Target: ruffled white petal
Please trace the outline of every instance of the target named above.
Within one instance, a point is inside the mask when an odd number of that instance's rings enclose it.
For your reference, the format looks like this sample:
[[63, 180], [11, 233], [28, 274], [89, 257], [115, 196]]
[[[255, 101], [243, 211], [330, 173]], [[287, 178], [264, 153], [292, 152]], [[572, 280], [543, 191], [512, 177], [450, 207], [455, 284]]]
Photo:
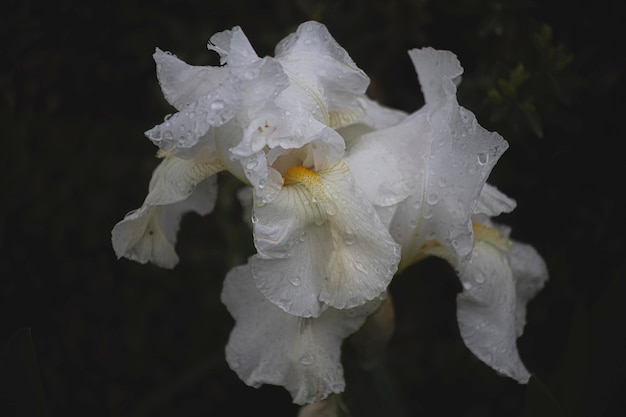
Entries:
[[149, 193], [141, 208], [130, 213], [112, 229], [112, 244], [118, 258], [124, 257], [142, 263], [151, 262], [161, 267], [172, 268], [178, 263], [178, 257], [175, 251], [176, 236], [182, 215], [192, 211], [204, 216], [213, 210], [217, 195], [216, 178], [212, 175], [222, 169], [218, 162], [202, 159], [202, 152], [195, 160], [185, 160], [172, 156], [166, 157], [154, 171], [149, 188]]
[[495, 217], [503, 213], [508, 213], [513, 211], [516, 206], [516, 202], [493, 186], [487, 183], [485, 183], [482, 189], [476, 206], [474, 210], [474, 214], [482, 214], [491, 217]]
[[216, 51], [220, 56], [222, 65], [227, 65], [231, 67], [246, 66], [258, 60], [259, 58], [243, 31], [239, 26], [235, 26], [232, 30], [228, 30], [216, 33], [210, 39], [207, 45], [207, 49]]
[[[502, 137], [481, 127], [472, 113], [458, 104], [455, 96], [456, 82], [462, 71], [454, 54], [447, 51], [438, 51], [427, 49], [410, 51], [426, 100], [424, 107], [395, 126], [365, 135], [359, 142], [384, 142], [390, 150], [385, 166], [396, 164], [401, 167], [401, 177], [395, 172], [378, 176], [381, 180], [376, 188], [404, 192], [410, 187], [410, 195], [398, 205], [390, 229], [393, 236], [403, 247], [401, 269], [412, 263], [423, 244], [430, 240], [438, 241], [457, 257], [460, 262], [464, 262], [472, 251], [472, 238], [471, 217], [489, 173], [508, 145]], [[388, 198], [377, 203], [393, 203], [394, 198]], [[384, 145], [369, 143], [373, 149]], [[355, 143], [353, 153], [360, 150]], [[395, 193], [396, 198], [402, 193]]]
[[399, 123], [407, 117], [408, 113], [382, 105], [376, 101], [364, 96], [359, 100], [364, 111], [363, 123], [376, 129], [379, 129], [393, 126]]
[[451, 100], [456, 102], [456, 96], [457, 86], [460, 82], [463, 69], [455, 54], [451, 52], [426, 47], [426, 48], [410, 50], [408, 53], [415, 67], [426, 104], [437, 106], [442, 105]]
[[284, 96], [293, 103], [300, 103], [320, 121], [331, 127], [336, 128], [355, 122], [364, 115], [355, 98], [364, 94], [369, 84], [369, 78], [354, 62], [345, 50], [333, 38], [323, 24], [310, 21], [300, 25], [296, 31], [285, 38], [276, 46], [275, 56], [293, 83]]
[[[287, 78], [278, 62], [271, 58], [259, 59], [240, 28], [235, 29], [214, 35], [209, 48], [217, 51], [227, 65], [217, 69], [227, 74], [222, 76], [220, 83], [201, 84], [195, 100], [190, 102], [178, 112], [160, 124], [146, 132], [146, 136], [162, 149], [171, 151], [181, 156], [189, 157], [194, 154], [191, 150], [201, 142], [206, 141], [205, 137], [211, 128], [221, 127], [230, 120], [245, 131], [254, 130], [265, 124], [261, 112], [268, 108], [275, 109], [273, 102], [276, 97], [287, 85]], [[204, 74], [197, 71], [183, 71], [187, 78]], [[262, 148], [263, 144], [256, 143], [256, 148]], [[199, 85], [203, 80], [195, 80]]]
[[399, 257], [399, 247], [391, 238], [363, 193], [356, 187], [346, 166], [341, 162], [331, 169], [315, 173], [300, 167], [286, 173], [286, 184], [274, 200], [269, 204], [254, 207], [253, 219], [255, 243], [258, 253], [249, 260], [258, 287], [267, 298], [284, 310], [292, 314], [305, 317], [316, 317], [320, 315], [325, 305], [340, 309], [355, 307], [375, 298], [385, 291], [396, 270]]
[[222, 293], [222, 300], [236, 322], [226, 347], [226, 358], [229, 365], [246, 384], [255, 387], [265, 384], [284, 386], [292, 395], [294, 403], [302, 404], [320, 401], [332, 393], [341, 393], [345, 386], [340, 358], [342, 341], [362, 325], [367, 315], [377, 307], [379, 300], [375, 300], [359, 308], [340, 311], [329, 308], [317, 318], [303, 318], [288, 314], [267, 300], [256, 288], [249, 266], [243, 265], [232, 269], [226, 277]]
[[344, 160], [353, 174], [358, 185], [365, 193], [370, 201], [377, 206], [391, 206], [399, 203], [417, 190], [427, 179], [426, 170], [430, 161], [429, 157], [431, 145], [428, 133], [430, 129], [423, 113], [411, 115], [402, 122], [389, 128], [372, 131], [352, 140], [349, 151]]
[[165, 98], [175, 108], [180, 111], [186, 106], [202, 97], [219, 86], [221, 83], [225, 82], [229, 75], [228, 71], [222, 67], [200, 66], [193, 66], [186, 63], [170, 53], [161, 50], [157, 48], [153, 56], [156, 63], [157, 75], [159, 82]]
[[526, 383], [530, 376], [519, 356], [516, 343], [520, 310], [518, 300], [515, 271], [511, 267], [506, 239], [494, 230], [490, 232], [478, 233], [470, 262], [462, 264], [459, 273], [463, 288], [462, 293], [457, 296], [457, 317], [461, 335], [466, 345], [478, 358], [497, 371], [514, 379], [521, 383]]

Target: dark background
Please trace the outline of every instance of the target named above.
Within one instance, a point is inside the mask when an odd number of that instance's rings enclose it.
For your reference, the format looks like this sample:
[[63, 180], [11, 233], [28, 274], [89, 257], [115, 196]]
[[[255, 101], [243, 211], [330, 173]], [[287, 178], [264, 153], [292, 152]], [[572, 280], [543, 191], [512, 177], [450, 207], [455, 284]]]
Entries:
[[577, 2], [368, 0], [356, 1], [115, 1], [94, 3], [66, 0], [43, 2], [11, 0], [1, 14], [0, 122], [2, 126], [0, 160], [0, 350], [0, 415], [57, 416], [295, 416], [298, 410], [282, 387], [249, 388], [225, 364], [223, 350], [233, 322], [219, 299], [223, 277], [231, 266], [242, 263], [254, 251], [235, 196], [238, 184], [220, 173], [220, 198], [215, 212], [204, 218], [192, 214], [183, 219], [177, 249], [182, 262], [172, 271], [115, 258], [109, 239], [112, 226], [143, 201], [152, 170], [158, 163], [155, 147], [142, 134], [173, 111], [161, 96], [151, 55], [158, 46], [195, 65], [217, 64], [216, 56], [204, 47], [211, 34], [240, 25], [260, 56], [273, 54], [273, 45], [307, 19], [320, 20], [372, 80], [370, 95], [385, 104], [414, 112], [423, 102], [407, 49], [425, 46], [453, 50], [466, 70], [458, 98], [486, 128], [500, 132], [511, 144], [488, 180], [519, 202], [516, 211], [500, 219], [513, 227], [513, 238], [534, 245], [547, 261], [551, 281], [529, 306], [526, 331], [518, 343], [522, 359], [539, 380], [527, 387], [498, 375], [472, 356], [459, 338], [455, 314], [455, 294], [461, 289], [453, 272], [444, 263], [431, 259], [407, 269], [390, 286], [396, 307], [396, 330], [381, 364], [372, 374], [357, 370], [346, 353], [347, 391], [344, 398], [354, 416], [524, 416], [535, 415], [616, 416], [625, 403], [626, 348], [623, 299], [626, 289], [623, 130], [626, 59], [620, 1]]

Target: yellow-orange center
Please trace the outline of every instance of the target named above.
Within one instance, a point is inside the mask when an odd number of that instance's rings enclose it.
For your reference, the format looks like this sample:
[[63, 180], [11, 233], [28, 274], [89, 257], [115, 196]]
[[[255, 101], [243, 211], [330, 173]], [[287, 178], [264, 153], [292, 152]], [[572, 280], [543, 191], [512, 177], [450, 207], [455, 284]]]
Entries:
[[508, 251], [513, 243], [498, 230], [483, 224], [477, 223], [472, 224], [475, 237], [475, 240], [484, 242], [490, 244], [503, 251]]

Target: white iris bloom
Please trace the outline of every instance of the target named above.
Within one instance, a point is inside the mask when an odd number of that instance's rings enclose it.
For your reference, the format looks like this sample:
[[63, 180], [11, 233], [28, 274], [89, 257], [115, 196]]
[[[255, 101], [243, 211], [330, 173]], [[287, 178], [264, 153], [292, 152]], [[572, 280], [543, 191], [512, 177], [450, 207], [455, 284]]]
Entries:
[[327, 308], [318, 318], [303, 318], [286, 313], [264, 297], [256, 287], [249, 266], [239, 266], [232, 269], [226, 277], [222, 293], [222, 300], [236, 321], [235, 327], [231, 333], [226, 348], [226, 358], [230, 366], [244, 382], [254, 387], [264, 384], [282, 385], [291, 393], [294, 403], [301, 404], [321, 401], [330, 394], [343, 392], [345, 384], [341, 362], [341, 345], [344, 339], [357, 330], [364, 322], [367, 316], [379, 306], [381, 300], [375, 299], [353, 309], [342, 310]]
[[[401, 270], [426, 256], [437, 256], [449, 262], [459, 274], [464, 290], [457, 298], [457, 316], [462, 337], [467, 346], [476, 356], [499, 372], [524, 383], [528, 381], [529, 375], [518, 354], [515, 341], [523, 332], [526, 303], [541, 289], [548, 276], [544, 262], [532, 247], [509, 240], [507, 232], [502, 232], [491, 226], [489, 218], [514, 209], [517, 203], [486, 182], [492, 167], [509, 145], [502, 137], [481, 127], [472, 113], [457, 103], [456, 88], [463, 70], [455, 55], [450, 52], [425, 48], [410, 51], [425, 98], [425, 106], [394, 126], [369, 132], [357, 139], [352, 139], [346, 160], [356, 178], [367, 181], [370, 186], [364, 189], [389, 228], [394, 239], [402, 245]], [[382, 168], [373, 176], [365, 176], [378, 162]]]
[[500, 372], [524, 383], [530, 377], [517, 352], [516, 341], [524, 328], [526, 304], [548, 279], [544, 262], [532, 247], [510, 240], [508, 230], [494, 225], [490, 219], [515, 208], [515, 202], [485, 181], [508, 144], [499, 134], [482, 129], [472, 113], [458, 104], [455, 92], [463, 70], [454, 53], [427, 48], [409, 51], [424, 94], [425, 106], [411, 115], [379, 105], [365, 95], [370, 80], [321, 24], [307, 21], [276, 45], [274, 57], [259, 57], [239, 26], [212, 36], [207, 47], [220, 55], [221, 66], [193, 66], [158, 48], [154, 54], [158, 79], [165, 98], [177, 111], [145, 134], [158, 148], [162, 163], [154, 170], [145, 202], [116, 225], [111, 236], [117, 256], [172, 269], [179, 260], [174, 248], [181, 215], [191, 211], [204, 215], [212, 212], [217, 194], [216, 173], [227, 170], [247, 186], [239, 195], [249, 218], [257, 251], [244, 265], [233, 268], [226, 277], [221, 298], [236, 322], [225, 351], [229, 365], [248, 385], [275, 384], [285, 386], [297, 404], [313, 403], [343, 391], [345, 385], [340, 361], [341, 343], [379, 307], [396, 272], [430, 255], [446, 259], [458, 273], [464, 288], [457, 300], [459, 325], [464, 342], [476, 356]]

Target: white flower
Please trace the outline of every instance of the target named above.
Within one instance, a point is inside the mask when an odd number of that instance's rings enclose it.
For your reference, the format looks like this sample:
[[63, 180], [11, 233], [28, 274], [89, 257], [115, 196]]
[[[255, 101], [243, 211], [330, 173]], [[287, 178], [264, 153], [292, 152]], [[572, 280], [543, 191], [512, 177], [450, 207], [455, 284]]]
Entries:
[[357, 180], [362, 179], [366, 184], [359, 183], [368, 194], [369, 201], [386, 213], [391, 234], [402, 247], [401, 270], [412, 263], [422, 245], [428, 241], [435, 240], [464, 260], [472, 251], [472, 230], [470, 218], [489, 173], [509, 144], [496, 133], [487, 131], [480, 126], [471, 112], [458, 104], [456, 97], [456, 85], [462, 73], [462, 69], [455, 55], [450, 52], [425, 48], [408, 52], [415, 66], [425, 99], [426, 105], [394, 126], [365, 134], [350, 147], [346, 161]]
[[[220, 54], [221, 66], [194, 67], [159, 49], [154, 53], [158, 79], [166, 99], [177, 111], [145, 134], [160, 150], [161, 164], [155, 169], [145, 202], [115, 226], [111, 236], [117, 256], [171, 268], [179, 261], [174, 248], [180, 219], [185, 212], [210, 213], [216, 201], [216, 173], [226, 170], [246, 184], [239, 195], [250, 222], [257, 251], [245, 265], [232, 268], [225, 280], [221, 298], [236, 322], [226, 349], [227, 362], [248, 385], [275, 384], [285, 386], [297, 404], [316, 403], [345, 388], [340, 360], [341, 344], [380, 306], [395, 272], [429, 255], [446, 259], [458, 273], [464, 288], [457, 300], [459, 325], [464, 342], [475, 355], [500, 372], [524, 383], [529, 377], [514, 344], [523, 331], [526, 304], [548, 279], [544, 262], [532, 247], [509, 240], [507, 229], [494, 227], [491, 218], [514, 209], [516, 202], [485, 182], [491, 170], [508, 145], [499, 134], [483, 130], [472, 113], [458, 104], [455, 90], [463, 70], [453, 53], [427, 48], [409, 51], [425, 97], [425, 107], [411, 114], [387, 108], [366, 97], [369, 79], [319, 22], [306, 22], [276, 45], [274, 57], [259, 57], [239, 26], [212, 36], [207, 48]], [[383, 328], [377, 344], [367, 345], [366, 359], [372, 359], [391, 333]]]
[[448, 260], [453, 266], [458, 265], [457, 270], [464, 290], [457, 296], [457, 318], [461, 335], [466, 345], [474, 355], [501, 374], [511, 377], [521, 383], [527, 383], [530, 376], [519, 356], [515, 340], [522, 335], [525, 322], [526, 305], [544, 285], [549, 276], [543, 260], [532, 246], [513, 241], [508, 236], [508, 230], [494, 227], [490, 220], [484, 216], [476, 216], [475, 220], [481, 220], [473, 224], [475, 244], [469, 261], [459, 265], [455, 262], [455, 257], [446, 248], [426, 245], [422, 250], [421, 256], [433, 255]]
[[339, 309], [355, 307], [375, 298], [384, 292], [396, 271], [399, 255], [399, 247], [392, 239], [363, 192], [356, 186], [348, 169], [344, 163], [340, 162], [333, 166], [316, 172], [299, 165], [293, 166], [284, 174], [285, 184], [272, 202], [264, 205], [256, 205], [253, 209], [253, 220], [255, 244], [258, 252], [249, 262], [258, 287], [267, 298], [289, 313], [306, 317], [317, 317], [328, 306]]
[[222, 300], [236, 322], [226, 347], [226, 358], [230, 366], [244, 382], [254, 387], [264, 384], [283, 385], [292, 395], [294, 403], [301, 404], [321, 401], [330, 394], [343, 392], [345, 385], [340, 357], [342, 341], [360, 327], [368, 315], [378, 307], [380, 300], [376, 299], [354, 309], [342, 310], [327, 308], [318, 318], [305, 318], [288, 314], [267, 300], [256, 288], [248, 265], [233, 268], [226, 277], [222, 293]]
[[118, 258], [123, 257], [142, 263], [150, 262], [165, 268], [173, 268], [179, 260], [175, 250], [176, 235], [182, 215], [192, 211], [202, 215], [210, 213], [214, 207], [217, 195], [217, 186], [214, 174], [222, 170], [222, 166], [209, 149], [205, 148], [189, 161], [175, 156], [162, 154], [164, 159], [154, 171], [150, 182], [148, 195], [140, 208], [126, 215], [124, 219], [115, 225], [112, 231], [112, 243]]

